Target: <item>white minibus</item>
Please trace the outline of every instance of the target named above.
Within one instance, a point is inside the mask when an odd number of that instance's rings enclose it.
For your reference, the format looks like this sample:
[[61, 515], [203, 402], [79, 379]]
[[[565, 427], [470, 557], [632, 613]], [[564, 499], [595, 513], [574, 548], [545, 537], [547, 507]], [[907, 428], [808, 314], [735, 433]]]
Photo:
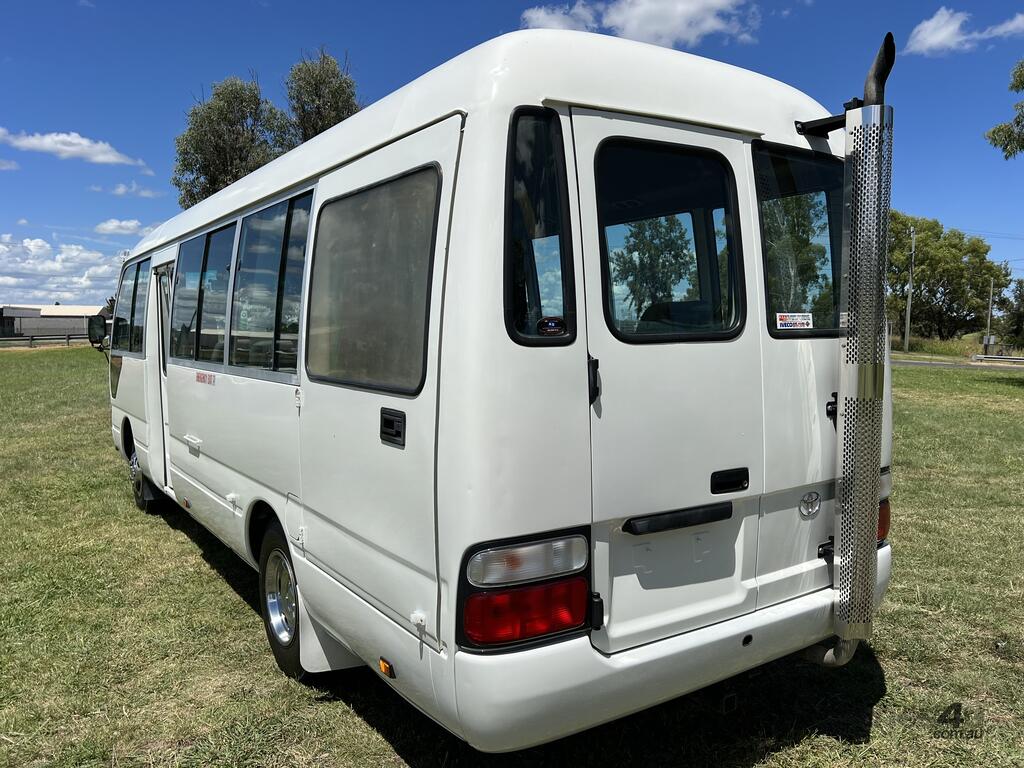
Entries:
[[656, 704], [793, 652], [829, 665], [844, 664], [864, 638], [890, 577], [891, 404], [882, 301], [892, 121], [882, 90], [892, 62], [891, 37], [878, 54], [863, 95], [835, 117], [809, 97], [768, 77], [684, 53], [611, 37], [566, 31], [518, 31], [466, 52], [161, 225], [135, 248], [122, 269], [110, 344], [111, 427], [141, 509], [171, 498], [257, 570], [266, 635], [280, 668], [293, 677], [366, 664], [418, 709], [481, 751], [506, 751], [542, 743]]

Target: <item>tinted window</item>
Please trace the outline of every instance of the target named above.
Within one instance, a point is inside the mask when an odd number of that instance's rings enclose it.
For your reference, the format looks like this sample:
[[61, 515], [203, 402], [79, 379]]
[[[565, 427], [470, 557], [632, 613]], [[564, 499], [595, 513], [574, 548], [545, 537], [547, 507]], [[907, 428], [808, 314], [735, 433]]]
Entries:
[[148, 259], [138, 264], [132, 314], [130, 348], [131, 352], [143, 352], [144, 338], [145, 322], [150, 271], [150, 261]]
[[230, 364], [294, 372], [295, 368], [303, 267], [311, 198], [310, 193], [289, 201], [284, 201], [243, 219], [232, 307]]
[[804, 151], [773, 148], [761, 144], [755, 146], [754, 163], [761, 219], [767, 295], [769, 330], [781, 333], [827, 331], [839, 329], [838, 315], [844, 167], [842, 161], [829, 155]]
[[132, 265], [123, 271], [118, 291], [111, 333], [111, 346], [112, 350], [128, 351], [130, 346], [132, 302], [133, 302], [135, 279], [137, 271], [137, 265]]
[[347, 383], [402, 392], [416, 392], [421, 387], [425, 368], [426, 336], [434, 232], [437, 214], [439, 175], [435, 168], [427, 168], [325, 204], [320, 212], [311, 275], [307, 364], [310, 375]]
[[514, 118], [510, 136], [507, 204], [506, 259], [506, 324], [512, 338], [529, 343], [569, 343], [574, 333], [575, 313], [572, 291], [571, 251], [568, 234], [568, 209], [563, 146], [558, 115], [552, 110], [519, 111]]
[[204, 235], [180, 244], [177, 265], [175, 272], [173, 298], [171, 317], [170, 356], [188, 359], [195, 359], [195, 338], [200, 278], [205, 250], [206, 236]]
[[289, 201], [284, 201], [243, 219], [232, 307], [231, 348], [229, 362], [233, 365], [252, 366], [269, 369], [273, 367], [274, 335], [280, 272], [288, 214]]
[[293, 199], [288, 230], [288, 240], [282, 277], [278, 314], [277, 331], [275, 339], [276, 348], [275, 367], [278, 371], [296, 372], [299, 329], [299, 318], [302, 299], [302, 283], [312, 198], [312, 193]]
[[171, 287], [174, 265], [169, 263], [157, 272], [157, 282], [162, 335], [160, 340], [161, 348], [161, 367], [166, 373], [166, 365], [167, 347], [170, 330], [169, 314], [171, 303]]
[[224, 361], [225, 320], [235, 229], [233, 224], [208, 235], [205, 260], [200, 282], [199, 316], [199, 347], [195, 359], [217, 362]]
[[615, 140], [601, 145], [596, 162], [598, 213], [602, 237], [606, 314], [611, 329], [628, 341], [659, 340], [728, 336], [737, 330], [741, 324], [738, 240], [730, 170], [724, 158], [711, 152], [639, 141]]

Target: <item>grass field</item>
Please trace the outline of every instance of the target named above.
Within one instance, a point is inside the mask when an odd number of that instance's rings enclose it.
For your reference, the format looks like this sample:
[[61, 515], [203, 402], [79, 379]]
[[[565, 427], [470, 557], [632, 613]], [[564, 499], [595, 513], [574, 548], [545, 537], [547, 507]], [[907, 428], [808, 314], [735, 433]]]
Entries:
[[[870, 648], [861, 648], [849, 666], [832, 672], [786, 658], [745, 676], [548, 746], [513, 755], [489, 757], [476, 753], [408, 706], [368, 669], [327, 675], [304, 687], [277, 673], [257, 614], [256, 574], [180, 511], [147, 517], [132, 504], [125, 466], [110, 444], [104, 358], [90, 348], [0, 351], [0, 717], [0, 765], [119, 766], [142, 765], [630, 765], [823, 766], [827, 765], [1024, 766], [1024, 454], [1024, 372], [900, 368], [895, 371], [896, 436], [893, 508], [894, 579]], [[936, 717], [955, 702], [985, 717], [981, 739], [938, 738]], [[724, 713], [720, 703], [734, 693], [736, 709]]]

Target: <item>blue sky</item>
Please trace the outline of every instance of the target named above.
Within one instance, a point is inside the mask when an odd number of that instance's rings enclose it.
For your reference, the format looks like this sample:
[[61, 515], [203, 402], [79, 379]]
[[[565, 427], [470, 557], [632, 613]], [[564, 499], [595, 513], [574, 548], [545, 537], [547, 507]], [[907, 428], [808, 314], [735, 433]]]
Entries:
[[995, 259], [1009, 261], [1016, 277], [1024, 277], [1024, 157], [1008, 161], [982, 139], [985, 129], [1010, 118], [1015, 97], [1008, 89], [1010, 69], [1024, 54], [1024, 2], [862, 2], [855, 4], [805, 0], [611, 0], [550, 5], [516, 2], [387, 3], [242, 0], [211, 2], [115, 2], [111, 0], [39, 0], [4, 4], [0, 72], [0, 302], [95, 302], [112, 293], [120, 249], [132, 247], [143, 230], [177, 213], [177, 193], [169, 183], [174, 161], [174, 138], [183, 128], [187, 109], [218, 79], [256, 72], [267, 96], [283, 104], [283, 78], [301, 53], [325, 45], [337, 56], [349, 55], [361, 102], [367, 105], [476, 43], [524, 26], [568, 26], [646, 40], [736, 64], [788, 82], [835, 110], [861, 90], [865, 71], [885, 31], [894, 32], [900, 54], [886, 95], [896, 108], [894, 206], [987, 237]]

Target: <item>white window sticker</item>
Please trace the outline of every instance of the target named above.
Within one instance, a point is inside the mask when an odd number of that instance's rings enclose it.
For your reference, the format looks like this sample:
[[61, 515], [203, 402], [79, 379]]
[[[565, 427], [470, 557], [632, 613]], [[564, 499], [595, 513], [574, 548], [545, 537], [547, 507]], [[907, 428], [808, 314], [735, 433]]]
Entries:
[[811, 313], [776, 313], [776, 326], [778, 330], [789, 329], [813, 329], [813, 319]]

